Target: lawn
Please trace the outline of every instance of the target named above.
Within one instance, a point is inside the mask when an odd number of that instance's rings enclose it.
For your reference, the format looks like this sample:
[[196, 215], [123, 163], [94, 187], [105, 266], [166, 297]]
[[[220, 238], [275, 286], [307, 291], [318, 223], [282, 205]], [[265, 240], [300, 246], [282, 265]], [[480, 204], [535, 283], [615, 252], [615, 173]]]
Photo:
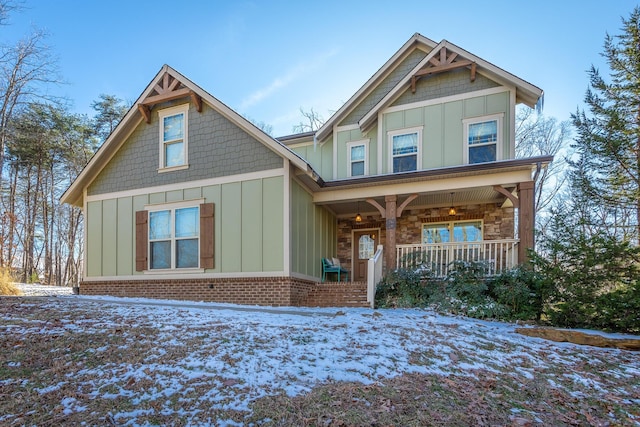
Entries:
[[223, 425], [290, 426], [405, 425], [640, 425], [640, 353], [555, 343], [515, 334], [515, 325], [442, 316], [425, 310], [305, 309], [293, 312], [294, 308], [271, 312], [239, 310], [237, 306], [171, 302], [158, 306], [158, 301], [109, 298], [94, 300], [77, 296], [42, 297], [0, 297], [0, 425]]

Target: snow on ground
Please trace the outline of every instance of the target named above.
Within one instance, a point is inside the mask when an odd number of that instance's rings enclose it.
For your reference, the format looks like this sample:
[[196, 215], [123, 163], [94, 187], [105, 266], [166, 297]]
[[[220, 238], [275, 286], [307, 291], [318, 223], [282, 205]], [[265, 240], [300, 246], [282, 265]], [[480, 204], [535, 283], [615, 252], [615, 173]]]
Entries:
[[22, 292], [24, 296], [55, 296], [72, 295], [72, 288], [65, 286], [50, 286], [38, 284], [34, 284], [14, 283]]
[[[366, 384], [411, 372], [474, 376], [478, 368], [493, 372], [507, 372], [524, 381], [541, 369], [565, 366], [568, 373], [577, 362], [604, 366], [605, 360], [619, 356], [621, 350], [585, 348], [566, 343], [554, 343], [517, 334], [513, 324], [442, 316], [427, 310], [383, 310], [328, 308], [262, 308], [221, 304], [125, 298], [75, 296], [66, 288], [20, 285], [27, 296], [39, 291], [58, 296], [42, 304], [55, 307], [73, 304], [55, 327], [44, 330], [41, 322], [33, 320], [29, 327], [12, 327], [11, 333], [26, 334], [41, 330], [50, 334], [79, 333], [91, 335], [113, 330], [123, 335], [122, 347], [151, 344], [143, 359], [121, 361], [107, 365], [78, 367], [77, 378], [91, 378], [86, 392], [93, 398], [109, 399], [129, 394], [135, 402], [164, 401], [189, 394], [207, 384], [206, 392], [199, 396], [215, 408], [248, 410], [249, 402], [282, 389], [291, 396], [301, 393], [324, 381], [354, 381]], [[616, 369], [604, 374], [617, 378], [632, 378], [638, 375], [637, 364], [621, 362]], [[154, 384], [141, 394], [131, 395], [126, 382], [144, 380]], [[114, 421], [135, 424], [136, 411], [116, 414]], [[66, 411], [82, 411], [83, 407], [77, 401], [65, 401]], [[591, 378], [588, 387], [607, 389], [597, 378]], [[577, 375], [569, 379], [578, 386], [583, 385], [585, 379]], [[98, 358], [106, 347], [88, 349]], [[186, 413], [185, 419], [197, 415]]]

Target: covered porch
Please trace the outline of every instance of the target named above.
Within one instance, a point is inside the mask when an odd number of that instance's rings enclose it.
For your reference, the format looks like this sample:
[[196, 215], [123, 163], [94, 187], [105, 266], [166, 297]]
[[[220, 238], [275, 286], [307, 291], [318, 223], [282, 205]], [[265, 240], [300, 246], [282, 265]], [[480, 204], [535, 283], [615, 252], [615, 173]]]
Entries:
[[377, 248], [382, 244], [381, 269], [385, 271], [399, 267], [415, 267], [419, 265], [430, 269], [435, 276], [444, 277], [455, 260], [486, 262], [488, 276], [527, 261], [527, 249], [534, 246], [534, 183], [539, 169], [551, 158], [532, 158], [446, 168], [418, 172], [327, 182], [314, 196], [314, 203], [324, 206], [335, 215], [337, 222], [337, 254], [342, 266], [350, 270], [350, 281], [368, 281], [368, 265]]

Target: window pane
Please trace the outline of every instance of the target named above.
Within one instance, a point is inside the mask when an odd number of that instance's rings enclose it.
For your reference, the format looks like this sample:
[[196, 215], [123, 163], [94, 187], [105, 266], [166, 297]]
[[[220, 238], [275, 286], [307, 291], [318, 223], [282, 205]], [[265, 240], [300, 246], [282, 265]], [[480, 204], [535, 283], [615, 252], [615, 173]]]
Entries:
[[417, 133], [410, 133], [412, 134], [399, 135], [393, 136], [393, 155], [399, 155], [404, 154], [417, 153]]
[[371, 259], [374, 255], [374, 240], [368, 235], [362, 235], [359, 239], [359, 259]]
[[351, 146], [351, 161], [364, 161], [365, 157], [365, 146], [363, 145], [359, 145], [355, 146]]
[[486, 145], [474, 147], [469, 147], [469, 163], [479, 163], [495, 161], [496, 159], [496, 144], [489, 144], [491, 145]]
[[155, 212], [149, 212], [149, 239], [153, 240], [160, 239], [166, 239], [171, 237], [170, 216], [170, 211], [159, 211]]
[[445, 243], [450, 242], [450, 238], [449, 233], [448, 224], [424, 224], [423, 227], [423, 243]]
[[459, 242], [474, 242], [482, 240], [482, 232], [481, 221], [474, 222], [454, 223], [454, 241]]
[[198, 268], [198, 239], [185, 239], [181, 240], [176, 240], [176, 268]]
[[199, 208], [195, 207], [190, 208], [178, 209], [175, 212], [175, 237], [179, 238], [182, 237], [197, 237], [199, 233]]
[[357, 162], [353, 162], [351, 166], [351, 176], [357, 176], [364, 175], [364, 161], [359, 161]]
[[165, 167], [179, 166], [185, 164], [184, 155], [184, 142], [177, 142], [179, 143], [165, 144]]
[[160, 241], [158, 242], [151, 242], [151, 269], [166, 269], [171, 268], [171, 246], [170, 241]]
[[497, 120], [496, 120], [486, 122], [470, 124], [468, 131], [468, 140], [469, 144], [477, 144], [495, 142], [497, 141]]
[[185, 114], [181, 113], [176, 115], [165, 117], [163, 121], [163, 133], [163, 141], [166, 142], [181, 139], [183, 139], [183, 129], [184, 115]]
[[416, 154], [411, 156], [407, 156], [395, 157], [393, 160], [393, 172], [415, 171], [417, 168], [417, 158]]

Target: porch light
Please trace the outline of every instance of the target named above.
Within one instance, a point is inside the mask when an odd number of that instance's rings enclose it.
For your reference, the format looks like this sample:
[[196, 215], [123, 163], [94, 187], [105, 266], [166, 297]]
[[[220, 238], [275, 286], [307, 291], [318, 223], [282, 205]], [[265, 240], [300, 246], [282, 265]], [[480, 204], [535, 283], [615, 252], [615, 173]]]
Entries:
[[455, 216], [456, 214], [456, 210], [454, 206], [453, 205], [453, 192], [451, 192], [450, 195], [450, 203], [451, 207], [449, 209], [449, 216]]
[[359, 223], [362, 222], [362, 217], [360, 213], [359, 212], [359, 200], [357, 203], [357, 210], [358, 212], [355, 217], [355, 222]]

